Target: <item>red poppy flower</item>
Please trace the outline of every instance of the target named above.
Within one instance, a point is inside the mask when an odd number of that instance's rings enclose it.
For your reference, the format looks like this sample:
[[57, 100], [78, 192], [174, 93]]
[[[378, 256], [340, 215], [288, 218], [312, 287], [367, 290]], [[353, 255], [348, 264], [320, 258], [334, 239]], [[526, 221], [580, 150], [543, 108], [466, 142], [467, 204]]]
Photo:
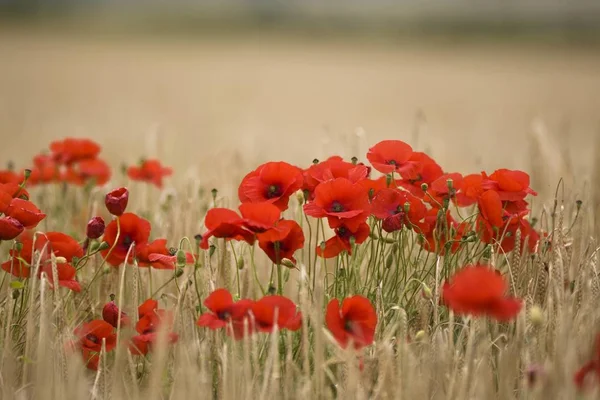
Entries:
[[46, 217], [46, 214], [42, 213], [32, 202], [18, 198], [14, 198], [5, 212], [7, 216], [10, 216], [16, 219], [27, 229], [32, 229], [36, 227], [40, 221]]
[[87, 184], [92, 180], [94, 180], [94, 184], [98, 186], [104, 185], [109, 181], [111, 174], [110, 168], [106, 162], [97, 158], [85, 159], [72, 164], [67, 168], [63, 177], [63, 180], [69, 183], [81, 186]]
[[454, 254], [461, 248], [463, 237], [474, 229], [469, 221], [465, 221], [458, 223], [452, 216], [448, 209], [444, 215], [440, 215], [441, 211], [438, 207], [428, 210], [425, 219], [424, 239], [421, 243], [424, 249], [431, 252], [435, 252], [441, 255]]
[[578, 389], [582, 389], [586, 386], [587, 379], [590, 374], [594, 374], [596, 379], [596, 385], [600, 380], [600, 334], [597, 334], [595, 340], [595, 346], [593, 354], [590, 360], [583, 365], [574, 375], [574, 381]]
[[431, 203], [438, 207], [443, 205], [445, 201], [454, 200], [458, 191], [461, 190], [463, 178], [460, 173], [452, 173], [448, 174], [445, 174], [433, 181], [429, 187], [425, 196], [423, 197], [424, 201]]
[[24, 228], [22, 224], [15, 218], [9, 216], [5, 216], [0, 218], [0, 241], [5, 240], [11, 240], [15, 238], [23, 232]]
[[203, 304], [211, 311], [201, 315], [197, 322], [197, 326], [207, 327], [214, 330], [218, 329], [225, 328], [228, 335], [232, 336], [236, 339], [241, 339], [244, 335], [244, 329], [250, 334], [252, 331], [249, 321], [244, 328], [244, 321], [248, 321], [249, 314], [253, 301], [244, 299], [234, 302], [232, 296], [227, 289], [220, 288], [214, 291], [205, 299]]
[[377, 323], [377, 316], [374, 307], [366, 297], [356, 295], [343, 300], [341, 307], [338, 299], [334, 299], [329, 302], [326, 313], [326, 325], [331, 332], [338, 343], [342, 348], [346, 348], [351, 342], [357, 350], [373, 343], [375, 331]]
[[414, 164], [409, 163], [413, 151], [410, 145], [398, 140], [385, 140], [378, 143], [374, 146], [370, 148], [367, 154], [367, 158], [372, 165], [374, 169], [385, 174], [396, 172], [403, 176], [407, 174], [412, 177], [416, 168]]
[[89, 220], [86, 229], [86, 237], [89, 239], [97, 239], [101, 237], [104, 233], [105, 229], [105, 223], [102, 218], [97, 216]]
[[54, 160], [60, 163], [68, 165], [75, 162], [95, 158], [99, 153], [101, 149], [99, 145], [92, 140], [86, 139], [67, 138], [63, 140], [50, 143], [50, 149], [53, 153], [52, 156]]
[[538, 194], [529, 187], [530, 181], [529, 175], [524, 172], [516, 170], [500, 169], [497, 170], [489, 176], [482, 172], [483, 180], [482, 186], [484, 189], [497, 191], [502, 201], [518, 201], [530, 194], [535, 196]]
[[338, 256], [343, 251], [347, 251], [351, 256], [352, 252], [352, 247], [349, 240], [353, 237], [356, 244], [361, 244], [368, 238], [370, 231], [369, 225], [365, 223], [361, 223], [355, 232], [343, 225], [335, 229], [334, 228], [335, 236], [329, 239], [325, 242], [324, 249], [317, 245], [316, 251], [317, 255], [324, 258], [332, 258]]
[[279, 264], [283, 258], [287, 258], [295, 262], [294, 254], [296, 250], [303, 248], [305, 239], [304, 234], [298, 223], [292, 220], [282, 220], [277, 223], [275, 228], [265, 232], [258, 236], [260, 248], [266, 253], [273, 263]]
[[261, 165], [255, 170], [246, 175], [239, 186], [238, 193], [239, 198], [242, 203], [256, 203], [269, 202], [273, 204], [283, 211], [288, 208], [289, 197], [301, 188], [303, 183], [303, 173], [301, 169], [297, 167], [284, 162], [269, 162]]
[[153, 299], [148, 299], [138, 307], [138, 313], [140, 319], [146, 315], [154, 313], [158, 308], [158, 301], [157, 301]]
[[139, 217], [135, 214], [131, 213], [125, 213], [118, 218], [120, 225], [120, 234], [117, 242], [117, 220], [114, 220], [106, 227], [104, 235], [104, 241], [108, 243], [109, 248], [102, 251], [103, 257], [107, 257], [107, 262], [113, 266], [118, 266], [125, 261], [131, 245], [135, 242], [135, 247], [130, 253], [129, 262], [133, 262], [133, 256], [137, 254], [139, 250], [146, 246], [150, 235], [151, 227], [150, 223], [146, 220]]
[[444, 303], [457, 314], [468, 314], [476, 316], [485, 315], [489, 316], [500, 321], [508, 321], [516, 317], [522, 306], [522, 300], [517, 298], [505, 296], [509, 285], [499, 272], [485, 265], [470, 265], [461, 269], [448, 281], [444, 283], [442, 297]]
[[243, 220], [236, 212], [225, 208], [213, 208], [208, 211], [205, 220], [205, 225], [208, 230], [202, 237], [200, 248], [204, 249], [208, 249], [209, 246], [208, 239], [213, 236], [219, 238], [224, 238], [228, 240], [243, 240], [250, 244], [253, 244], [255, 239], [254, 234], [243, 227]]
[[108, 301], [103, 308], [102, 314], [103, 320], [107, 322], [111, 325], [116, 328], [119, 326], [119, 311], [121, 315], [120, 320], [120, 327], [128, 326], [131, 322], [128, 315], [124, 312], [119, 310], [119, 309], [113, 300], [109, 302]]
[[127, 173], [130, 179], [137, 181], [141, 181], [151, 183], [159, 188], [163, 188], [163, 178], [172, 175], [172, 169], [167, 167], [162, 166], [159, 160], [151, 159], [147, 160], [143, 160], [139, 166], [131, 166], [127, 169]]
[[244, 203], [239, 206], [239, 209], [242, 216], [242, 223], [245, 228], [256, 233], [261, 233], [274, 227], [275, 223], [281, 218], [281, 210], [276, 206], [268, 202], [263, 202], [261, 203]]
[[[380, 191], [389, 187], [390, 186], [394, 187], [394, 184], [388, 185], [388, 180], [387, 176], [382, 176], [376, 179], [363, 179], [358, 182], [363, 188], [366, 193], [367, 193], [369, 200], [372, 200]], [[400, 183], [397, 179], [395, 183]]]
[[[60, 181], [60, 171], [59, 166], [51, 155], [43, 154], [39, 154], [34, 157], [33, 162], [34, 166], [30, 170], [30, 174], [27, 183], [30, 186], [43, 183], [51, 183]], [[24, 171], [22, 171], [19, 178], [19, 181], [24, 180]]]
[[158, 309], [150, 313], [144, 314], [139, 320], [136, 325], [136, 331], [140, 334], [133, 337], [129, 346], [130, 352], [135, 355], [144, 355], [151, 351], [153, 344], [155, 344], [159, 338], [160, 329], [166, 329], [166, 342], [172, 344], [177, 343], [179, 335], [171, 331], [174, 317], [172, 312], [162, 309]]
[[276, 326], [278, 330], [287, 329], [293, 331], [300, 329], [302, 322], [302, 316], [300, 312], [297, 312], [297, 308], [295, 303], [286, 297], [277, 295], [273, 295], [264, 297], [252, 304], [251, 310], [254, 317], [255, 326], [258, 331], [272, 333]]
[[423, 220], [427, 212], [426, 208], [422, 201], [409, 193], [401, 190], [387, 188], [382, 190], [376, 195], [371, 204], [371, 212], [373, 216], [383, 221], [383, 229], [387, 232], [393, 232], [401, 229], [405, 225], [411, 230], [413, 226], [417, 227], [417, 231], [423, 231], [425, 228]]
[[400, 185], [402, 187], [416, 196], [422, 198], [423, 196], [422, 184], [430, 185], [437, 179], [443, 175], [443, 170], [433, 159], [426, 154], [421, 152], [413, 152], [407, 163], [413, 166], [413, 168], [404, 173]]
[[96, 352], [100, 352], [102, 348], [103, 340], [105, 340], [105, 347], [106, 351], [111, 351], [116, 345], [116, 336], [112, 325], [102, 320], [94, 320], [80, 326], [75, 329], [74, 333], [78, 340], [80, 347], [86, 350]]
[[[74, 257], [81, 258], [84, 253], [82, 248], [76, 240], [66, 234], [59, 232], [48, 232], [45, 234], [36, 235], [35, 242], [35, 250], [33, 236], [28, 232], [26, 232], [16, 239], [22, 244], [22, 248], [20, 252], [15, 249], [11, 249], [9, 253], [12, 259], [2, 264], [2, 269], [18, 277], [28, 278], [30, 275], [30, 268], [32, 261], [34, 251], [41, 252], [40, 259], [42, 267], [50, 260], [52, 254], [57, 257], [63, 257], [67, 263], [71, 263]], [[64, 276], [68, 276], [68, 270], [67, 273], [63, 272]]]
[[138, 265], [141, 267], [146, 267], [150, 266], [159, 269], [174, 269], [174, 263], [166, 263], [162, 258], [156, 256], [165, 256], [172, 257], [166, 245], [167, 243], [167, 239], [157, 239], [151, 242], [138, 247], [136, 245], [136, 257], [138, 261]]
[[[18, 184], [14, 183], [7, 183], [3, 184], [0, 184], [0, 208], [6, 200], [5, 196], [1, 193], [8, 194], [12, 198], [20, 198], [24, 200], [29, 200], [30, 196], [28, 192]], [[1, 207], [0, 212], [4, 212]]]
[[0, 184], [9, 183], [20, 183], [19, 177], [18, 176], [14, 171], [10, 170], [0, 170]]
[[99, 363], [100, 359], [99, 354], [98, 352], [94, 352], [84, 348], [82, 348], [81, 351], [83, 358], [83, 360], [87, 368], [91, 370], [97, 371], [99, 367]]
[[463, 177], [462, 184], [459, 192], [456, 196], [456, 202], [458, 206], [462, 207], [466, 207], [476, 203], [479, 198], [485, 190], [482, 185], [483, 183], [483, 175], [479, 174], [471, 174]]
[[355, 184], [344, 178], [339, 178], [319, 184], [315, 190], [315, 200], [304, 205], [304, 212], [308, 215], [317, 218], [327, 217], [330, 227], [335, 228], [344, 225], [352, 231], [356, 231], [361, 223], [365, 222], [369, 215], [370, 207], [368, 195], [360, 184]]
[[105, 205], [108, 211], [113, 215], [118, 216], [122, 215], [125, 211], [128, 203], [129, 196], [129, 192], [127, 188], [121, 187], [122, 188], [115, 189], [109, 192], [105, 197]]
[[[59, 286], [67, 288], [75, 292], [81, 292], [81, 287], [80, 283], [76, 279], [76, 269], [69, 263], [57, 263], [57, 274], [58, 282]], [[41, 266], [40, 273], [42, 272], [46, 274], [50, 289], [54, 289], [54, 283], [55, 281], [52, 269], [52, 263], [46, 263]]]
[[504, 213], [502, 203], [498, 193], [492, 190], [488, 190], [479, 196], [478, 205], [481, 217], [493, 227], [501, 228], [504, 224], [503, 215]]
[[338, 178], [345, 178], [355, 183], [367, 178], [369, 172], [369, 168], [363, 164], [355, 164], [344, 161], [340, 156], [332, 156], [326, 160], [312, 165], [304, 171], [304, 184], [303, 189], [309, 191], [311, 201], [314, 195], [314, 190], [320, 183]]

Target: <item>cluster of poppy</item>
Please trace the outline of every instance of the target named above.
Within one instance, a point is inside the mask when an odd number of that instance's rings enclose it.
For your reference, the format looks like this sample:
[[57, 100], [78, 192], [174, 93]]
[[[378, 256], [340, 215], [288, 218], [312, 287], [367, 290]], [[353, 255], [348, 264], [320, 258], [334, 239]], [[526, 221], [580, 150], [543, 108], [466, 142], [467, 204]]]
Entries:
[[[243, 178], [238, 190], [241, 216], [231, 210], [220, 208], [209, 210], [205, 224], [208, 230], [203, 239], [203, 248], [207, 248], [210, 236], [245, 241], [251, 244], [256, 240], [273, 262], [279, 263], [283, 257], [292, 259], [294, 251], [303, 247], [304, 237], [295, 222], [282, 219], [279, 213], [288, 209], [290, 196], [302, 189], [305, 215], [325, 219], [336, 235], [316, 247], [317, 254], [326, 258], [335, 257], [344, 251], [352, 253], [351, 243], [360, 244], [369, 237], [370, 227], [367, 222], [370, 215], [381, 222], [383, 230], [388, 233], [407, 228], [420, 234], [421, 243], [426, 250], [441, 253], [456, 252], [465, 239], [477, 234], [484, 243], [498, 245], [503, 252], [514, 250], [517, 229], [521, 232], [519, 246], [535, 251], [540, 237], [525, 217], [529, 211], [525, 196], [537, 194], [529, 187], [529, 177], [525, 172], [501, 169], [489, 175], [485, 172], [464, 176], [458, 173], [445, 173], [435, 161], [424, 153], [415, 151], [406, 143], [396, 140], [385, 140], [370, 148], [367, 157], [374, 169], [385, 175], [371, 179], [371, 167], [356, 161], [348, 162], [335, 155], [322, 162], [316, 161], [305, 170], [284, 162], [269, 162], [261, 165]], [[456, 221], [451, 212], [450, 204], [459, 207], [476, 206], [478, 211], [475, 221]]]
[[0, 241], [14, 239], [27, 229], [33, 229], [47, 216], [37, 208], [34, 203], [29, 200], [29, 193], [24, 189], [23, 185], [13, 182], [0, 183]]
[[[225, 328], [227, 334], [239, 340], [249, 333], [260, 332], [272, 333], [275, 329], [284, 329], [295, 331], [302, 327], [302, 315], [293, 301], [286, 297], [278, 295], [267, 295], [256, 301], [249, 299], [242, 299], [234, 301], [233, 297], [227, 289], [221, 288], [214, 291], [205, 299], [204, 304], [209, 311], [200, 315], [196, 325], [216, 330]], [[338, 299], [331, 300], [327, 307], [326, 318], [327, 326], [341, 347], [345, 348], [351, 341], [356, 349], [372, 344], [377, 322], [377, 316], [373, 306], [367, 298], [357, 295], [343, 300], [341, 307]]]
[[[73, 184], [81, 186], [93, 182], [96, 186], [101, 186], [107, 183], [111, 176], [111, 170], [109, 166], [99, 155], [101, 148], [99, 144], [89, 139], [81, 138], [67, 138], [62, 140], [52, 142], [49, 147], [49, 151], [36, 155], [33, 159], [33, 167], [28, 170], [24, 170], [18, 173], [11, 168], [0, 171], [0, 183], [19, 183], [25, 181], [25, 174], [28, 173], [28, 182], [29, 186], [60, 182]], [[143, 160], [137, 165], [127, 167], [126, 172], [130, 179], [137, 181], [147, 182], [161, 188], [163, 184], [163, 178], [172, 174], [172, 170], [161, 165], [160, 161], [153, 159]]]
[[[131, 324], [129, 317], [111, 301], [104, 306], [102, 315], [104, 319], [97, 319], [83, 324], [75, 329], [74, 334], [78, 340], [69, 347], [78, 349], [81, 353], [88, 368], [94, 370], [98, 370], [100, 352], [104, 343], [106, 352], [112, 351], [116, 345], [116, 328], [127, 327]], [[178, 339], [178, 335], [172, 331], [173, 315], [172, 311], [158, 308], [158, 301], [149, 299], [138, 307], [138, 313], [139, 319], [135, 326], [136, 333], [127, 344], [132, 355], [145, 355], [152, 350], [152, 345], [158, 341], [160, 329], [166, 329], [166, 338], [168, 343], [175, 343]]]

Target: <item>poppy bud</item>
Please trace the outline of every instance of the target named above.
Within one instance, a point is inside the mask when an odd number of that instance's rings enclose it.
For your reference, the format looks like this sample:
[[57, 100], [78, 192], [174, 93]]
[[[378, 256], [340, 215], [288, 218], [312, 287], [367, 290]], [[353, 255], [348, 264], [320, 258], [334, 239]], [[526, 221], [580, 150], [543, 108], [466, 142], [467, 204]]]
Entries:
[[241, 256], [237, 261], [237, 266], [238, 270], [242, 270], [244, 268], [244, 264], [245, 264], [244, 260]]
[[358, 161], [358, 158], [355, 156], [354, 155], [351, 159], [351, 161], [353, 165], [357, 165]]
[[127, 206], [128, 202], [129, 193], [127, 188], [121, 187], [110, 192], [106, 195], [105, 199], [105, 203], [106, 207], [111, 214], [116, 216], [120, 216], [124, 213]]
[[410, 211], [410, 202], [405, 202], [403, 206], [404, 212], [407, 213]]
[[178, 250], [176, 253], [176, 262], [178, 267], [184, 267], [186, 264], [187, 258], [185, 252], [182, 250]]
[[211, 258], [216, 250], [216, 247], [214, 245], [210, 245], [209, 250], [209, 258]]
[[446, 184], [447, 182], [447, 187], [450, 193], [452, 191], [453, 187], [453, 180], [451, 179], [447, 179]]
[[202, 235], [200, 234], [196, 234], [194, 237], [194, 239], [197, 243], [199, 246], [199, 244], [202, 240]]
[[110, 244], [104, 241], [100, 243], [97, 249], [99, 251], [105, 250], [110, 248]]
[[[104, 305], [102, 313], [102, 317], [105, 321], [111, 325], [116, 328], [118, 325], [119, 309], [116, 304], [112, 300], [108, 303]], [[125, 313], [121, 311], [121, 321], [120, 325], [125, 326], [129, 324], [129, 318]]]
[[174, 275], [176, 276], [174, 277], [179, 277], [183, 275], [184, 271], [182, 268], [177, 268], [179, 269], [176, 269]]
[[583, 200], [577, 200], [576, 203], [577, 210], [579, 210], [581, 207], [583, 202], [581, 201]]
[[105, 223], [102, 218], [97, 216], [90, 219], [87, 225], [86, 231], [86, 235], [88, 239], [97, 239], [101, 237], [104, 233], [105, 227]]
[[425, 192], [428, 190], [428, 184], [426, 183], [422, 183], [421, 186], [421, 190]]
[[533, 306], [532, 306], [529, 312], [529, 315], [532, 326], [536, 327], [536, 328], [540, 327], [544, 324], [545, 320], [545, 318], [542, 310], [539, 306], [535, 305]]
[[23, 243], [21, 242], [16, 242], [15, 246], [15, 251], [16, 249], [17, 253], [20, 253], [22, 251], [23, 247]]
[[424, 340], [426, 335], [425, 331], [423, 330], [419, 330], [415, 335], [415, 341], [419, 342]]
[[390, 187], [393, 178], [391, 174], [387, 174], [389, 175], [386, 175], [386, 187]]
[[213, 201], [216, 201], [217, 193], [218, 195], [218, 190], [215, 188], [214, 187], [211, 191], [211, 196], [212, 194]]
[[31, 177], [32, 170], [30, 169], [25, 169], [24, 172], [24, 176], [25, 180], [29, 179], [30, 175]]
[[423, 287], [422, 291], [422, 295], [424, 299], [430, 300], [433, 298], [433, 294], [431, 289], [424, 283], [422, 283], [422, 287]]
[[281, 261], [281, 265], [285, 266], [287, 268], [291, 269], [295, 269], [296, 267], [296, 266], [293, 261], [287, 258], [283, 258]]
[[296, 193], [296, 197], [299, 205], [301, 205], [303, 204], [305, 200], [305, 196], [303, 191], [299, 191]]
[[317, 163], [318, 165], [320, 161], [316, 158], [314, 159], [313, 159], [312, 163], [316, 165]]
[[65, 257], [61, 256], [56, 256], [55, 259], [56, 264], [65, 264], [67, 263], [67, 259]]

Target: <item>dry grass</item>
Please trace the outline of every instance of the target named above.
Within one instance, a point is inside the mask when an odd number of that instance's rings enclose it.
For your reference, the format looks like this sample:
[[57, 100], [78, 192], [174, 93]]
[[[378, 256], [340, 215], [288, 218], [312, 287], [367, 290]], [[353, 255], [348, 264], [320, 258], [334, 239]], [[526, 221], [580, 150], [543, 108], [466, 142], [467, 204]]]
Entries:
[[[584, 204], [576, 222], [574, 202], [590, 171], [587, 143], [594, 135], [600, 83], [597, 74], [599, 59], [589, 56], [528, 55], [501, 50], [499, 64], [484, 51], [451, 53], [412, 49], [389, 52], [356, 49], [292, 48], [205, 44], [166, 47], [67, 42], [58, 49], [53, 41], [0, 39], [0, 54], [10, 54], [0, 65], [3, 145], [0, 156], [23, 162], [52, 138], [76, 133], [100, 139], [111, 159], [130, 162], [147, 153], [156, 153], [177, 170], [172, 198], [133, 184], [131, 208], [150, 216], [156, 236], [179, 238], [199, 232], [212, 187], [220, 187], [219, 204], [233, 205], [232, 191], [247, 165], [273, 157], [300, 163], [331, 153], [364, 155], [366, 146], [383, 137], [413, 138], [415, 147], [428, 148], [441, 165], [464, 172], [501, 167], [530, 169], [542, 195], [535, 208], [542, 228], [553, 237], [554, 251], [543, 254], [492, 254], [492, 261], [510, 274], [512, 290], [528, 302], [515, 324], [504, 325], [484, 320], [441, 319], [437, 306], [441, 276], [428, 277], [435, 296], [431, 302], [421, 298], [407, 309], [382, 287], [378, 291], [378, 314], [387, 323], [379, 325], [375, 344], [366, 351], [362, 373], [355, 355], [339, 350], [323, 326], [323, 287], [317, 286], [310, 301], [303, 269], [291, 272], [285, 292], [297, 299], [306, 318], [303, 334], [261, 335], [237, 342], [194, 326], [198, 303], [190, 267], [162, 297], [164, 304], [175, 309], [180, 340], [174, 347], [159, 346], [150, 359], [139, 361], [122, 350], [112, 353], [96, 375], [85, 370], [79, 358], [66, 355], [64, 344], [78, 322], [98, 313], [109, 292], [117, 292], [122, 309], [135, 316], [135, 306], [152, 292], [147, 272], [133, 265], [104, 275], [100, 286], [86, 295], [81, 309], [73, 308], [60, 291], [51, 291], [38, 280], [24, 300], [28, 321], [13, 321], [13, 310], [21, 305], [6, 284], [0, 314], [0, 391], [2, 399], [129, 399], [248, 398], [273, 399], [316, 398], [363, 399], [575, 399], [572, 374], [588, 356], [600, 322], [598, 259], [598, 225], [591, 222], [600, 203], [596, 184], [581, 194]], [[215, 287], [233, 282], [235, 264], [227, 247], [206, 258], [199, 276], [201, 298]], [[61, 229], [80, 225], [101, 206], [102, 190], [88, 194], [72, 192], [72, 201], [88, 205], [81, 215], [50, 219], [44, 229]], [[48, 210], [56, 206], [57, 192], [50, 188], [38, 198]], [[243, 293], [257, 293], [248, 268], [242, 270]], [[416, 260], [414, 268], [445, 263], [445, 259]], [[561, 130], [557, 115], [568, 116], [573, 123], [568, 130]], [[155, 288], [171, 276], [160, 273], [153, 277]], [[344, 134], [363, 124], [370, 134]], [[559, 176], [565, 179], [565, 189], [554, 194]], [[414, 129], [415, 113], [421, 108], [425, 115]], [[537, 371], [534, 385], [528, 381], [530, 369]], [[402, 248], [403, 256], [414, 257], [413, 249]], [[319, 124], [329, 124], [324, 134]], [[542, 122], [530, 123], [539, 114]]]

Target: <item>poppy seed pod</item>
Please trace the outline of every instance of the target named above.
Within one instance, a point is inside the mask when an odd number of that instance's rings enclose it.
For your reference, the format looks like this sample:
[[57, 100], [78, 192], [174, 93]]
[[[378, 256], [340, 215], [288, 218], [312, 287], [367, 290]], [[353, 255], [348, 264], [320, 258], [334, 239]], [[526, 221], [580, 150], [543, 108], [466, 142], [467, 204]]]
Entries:
[[87, 225], [86, 231], [86, 235], [88, 239], [97, 239], [101, 237], [104, 233], [105, 227], [105, 223], [102, 218], [97, 216], [90, 219]]
[[110, 192], [106, 195], [105, 200], [105, 204], [108, 211], [113, 215], [117, 216], [121, 216], [125, 211], [128, 203], [129, 193], [127, 188], [121, 187]]

